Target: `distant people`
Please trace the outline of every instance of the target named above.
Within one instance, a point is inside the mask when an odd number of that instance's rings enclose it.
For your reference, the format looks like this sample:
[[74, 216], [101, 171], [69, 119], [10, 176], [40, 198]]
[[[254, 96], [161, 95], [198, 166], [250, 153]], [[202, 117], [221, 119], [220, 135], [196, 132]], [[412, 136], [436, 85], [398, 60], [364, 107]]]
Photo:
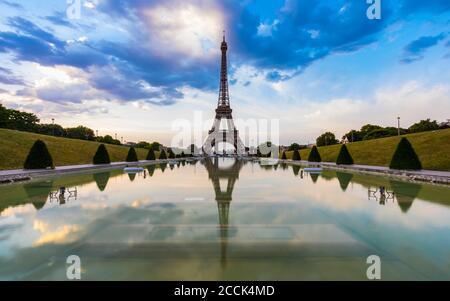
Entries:
[[385, 196], [385, 193], [386, 191], [384, 186], [380, 186], [379, 188], [380, 194], [381, 196]]

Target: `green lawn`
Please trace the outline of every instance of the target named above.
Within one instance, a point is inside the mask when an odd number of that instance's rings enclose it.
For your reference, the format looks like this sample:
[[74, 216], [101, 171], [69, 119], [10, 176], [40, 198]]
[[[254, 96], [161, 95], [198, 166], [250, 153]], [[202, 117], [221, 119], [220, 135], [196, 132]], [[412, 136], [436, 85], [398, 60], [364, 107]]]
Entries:
[[[37, 139], [43, 140], [46, 144], [53, 158], [55, 166], [86, 164], [92, 163], [92, 159], [100, 143], [90, 141], [62, 138], [12, 130], [0, 129], [0, 170], [22, 168], [25, 160], [30, 148]], [[129, 148], [124, 146], [111, 145], [105, 144], [110, 156], [111, 161], [125, 161]], [[144, 149], [136, 149], [139, 160], [145, 160], [148, 151]]]
[[[99, 143], [81, 140], [62, 138], [4, 129], [0, 129], [0, 170], [21, 168], [30, 148], [36, 139], [41, 139], [46, 143], [56, 166], [83, 164], [90, 163]], [[450, 171], [450, 129], [406, 135], [415, 149], [425, 169]], [[396, 146], [400, 138], [396, 137], [386, 138], [350, 143], [347, 146], [356, 164], [388, 166]], [[125, 161], [128, 150], [125, 146], [106, 145], [112, 161]], [[339, 149], [339, 145], [318, 148], [323, 161], [330, 162], [335, 162]], [[139, 159], [144, 160], [147, 154], [147, 149], [136, 149]], [[307, 159], [310, 150], [305, 149], [300, 152], [303, 160]], [[287, 152], [287, 159], [292, 158], [292, 152]]]
[[[416, 151], [422, 163], [424, 169], [450, 171], [450, 129], [446, 129], [429, 132], [425, 132], [414, 134], [405, 135], [409, 140]], [[355, 164], [383, 166], [389, 166], [390, 161], [400, 139], [397, 135], [396, 137], [383, 138], [352, 143], [347, 144], [348, 149], [354, 160]], [[334, 146], [318, 147], [323, 162], [335, 162], [341, 145], [332, 145]], [[300, 151], [302, 160], [307, 160], [310, 149], [305, 149]], [[286, 153], [288, 159], [292, 158], [292, 151]]]

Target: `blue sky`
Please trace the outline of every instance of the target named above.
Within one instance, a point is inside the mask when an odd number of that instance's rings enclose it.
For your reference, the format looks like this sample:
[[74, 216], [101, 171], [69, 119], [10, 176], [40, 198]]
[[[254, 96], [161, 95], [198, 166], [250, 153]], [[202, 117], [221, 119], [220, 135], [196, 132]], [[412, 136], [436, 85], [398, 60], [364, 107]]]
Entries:
[[118, 134], [128, 140], [158, 140], [168, 144], [173, 135], [172, 122], [178, 119], [193, 120], [195, 111], [201, 111], [205, 120], [213, 117], [218, 91], [220, 43], [225, 28], [229, 45], [230, 93], [235, 119], [280, 119], [280, 143], [310, 142], [323, 131], [330, 130], [341, 136], [348, 130], [369, 122], [385, 125], [396, 125], [396, 117], [400, 114], [404, 127], [419, 119], [432, 118], [442, 121], [450, 117], [450, 4], [448, 0], [421, 1], [417, 0], [381, 1], [381, 20], [369, 20], [366, 15], [368, 5], [365, 0], [308, 1], [304, 0], [242, 1], [184, 1], [104, 0], [80, 1], [79, 18], [72, 19], [66, 0], [30, 1], [0, 0], [0, 100], [6, 106], [34, 112], [46, 123], [53, 117], [64, 126], [87, 125], [103, 134]]

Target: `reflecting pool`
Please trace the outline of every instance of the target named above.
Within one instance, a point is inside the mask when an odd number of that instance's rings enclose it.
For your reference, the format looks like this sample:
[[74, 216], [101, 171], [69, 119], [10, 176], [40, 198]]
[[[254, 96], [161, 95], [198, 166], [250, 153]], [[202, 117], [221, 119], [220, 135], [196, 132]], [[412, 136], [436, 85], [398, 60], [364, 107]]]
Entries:
[[[415, 280], [450, 279], [450, 187], [404, 182], [385, 177], [326, 170], [319, 174], [307, 174], [301, 167], [284, 164], [262, 166], [256, 162], [213, 158], [171, 165], [163, 164], [147, 166], [144, 173], [126, 174], [121, 169], [53, 177], [24, 183], [0, 186], [0, 280], [66, 280], [67, 256], [76, 255], [81, 259], [81, 276], [83, 280], [366, 280], [367, 256], [376, 255], [381, 258], [381, 280]], [[385, 187], [385, 193], [381, 195], [379, 187]]]

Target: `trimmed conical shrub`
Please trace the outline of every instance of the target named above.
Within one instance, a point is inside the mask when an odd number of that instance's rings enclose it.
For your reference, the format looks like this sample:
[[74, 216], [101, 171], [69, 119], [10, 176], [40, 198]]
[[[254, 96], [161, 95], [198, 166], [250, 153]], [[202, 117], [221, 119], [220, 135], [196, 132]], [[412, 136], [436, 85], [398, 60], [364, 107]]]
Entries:
[[343, 144], [340, 149], [336, 162], [336, 164], [341, 165], [350, 165], [354, 164], [354, 163], [353, 159], [348, 150], [345, 144]]
[[308, 159], [309, 162], [321, 162], [321, 157], [316, 146], [313, 146], [309, 154]]
[[175, 156], [174, 152], [170, 149], [168, 151], [168, 158], [170, 159], [174, 159], [175, 157]]
[[159, 158], [161, 160], [163, 160], [167, 159], [167, 156], [165, 151], [163, 150], [161, 150]]
[[287, 158], [286, 155], [287, 154], [283, 151], [281, 159], [284, 160], [288, 159]]
[[135, 150], [134, 147], [131, 147], [129, 150], [128, 154], [127, 155], [126, 161], [129, 162], [137, 162], [138, 160], [138, 158]]
[[100, 144], [93, 158], [93, 164], [110, 164], [110, 158], [106, 148], [104, 144]]
[[49, 167], [54, 168], [53, 161], [52, 157], [47, 148], [46, 144], [41, 140], [37, 140], [31, 148], [27, 157], [24, 163], [24, 169], [44, 169]]
[[146, 159], [147, 160], [155, 160], [156, 158], [156, 157], [154, 152], [151, 148], [148, 152]]
[[422, 165], [415, 151], [410, 143], [407, 138], [403, 137], [398, 144], [391, 161], [390, 166], [391, 169], [412, 170], [418, 170], [422, 169]]
[[298, 150], [294, 150], [293, 154], [293, 158], [291, 158], [295, 161], [300, 161], [301, 159], [301, 158], [300, 154]]

